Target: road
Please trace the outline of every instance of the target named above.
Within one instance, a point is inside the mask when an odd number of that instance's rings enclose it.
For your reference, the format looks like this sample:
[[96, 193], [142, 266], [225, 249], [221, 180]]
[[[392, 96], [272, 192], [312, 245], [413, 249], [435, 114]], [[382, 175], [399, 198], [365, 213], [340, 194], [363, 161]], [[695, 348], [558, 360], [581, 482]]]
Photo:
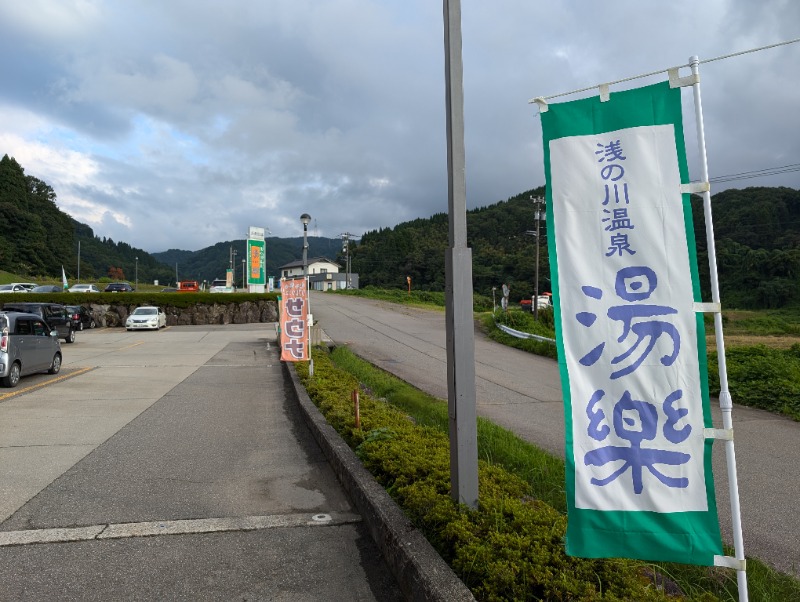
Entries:
[[[739, 485], [746, 556], [758, 558], [787, 573], [800, 577], [800, 521], [797, 517], [798, 484], [800, 480], [800, 423], [756, 409], [736, 405], [733, 414]], [[447, 400], [445, 312], [413, 308], [379, 301], [312, 292], [311, 302], [314, 318], [335, 343], [348, 345], [355, 353], [434, 396]], [[476, 331], [475, 341], [477, 410], [479, 414], [512, 431], [524, 439], [564, 458], [564, 420], [560, 378], [556, 362], [495, 343]], [[717, 444], [714, 448], [713, 462], [721, 529], [726, 542], [732, 542], [731, 517], [723, 445]], [[723, 427], [717, 406], [713, 407], [715, 427]]]
[[59, 376], [39, 375], [23, 378], [16, 390], [0, 389], [0, 600], [400, 600], [399, 590], [367, 530], [302, 419], [278, 358], [274, 324], [171, 327], [157, 332], [128, 332], [116, 327], [79, 332], [76, 344], [63, 346], [64, 364]]

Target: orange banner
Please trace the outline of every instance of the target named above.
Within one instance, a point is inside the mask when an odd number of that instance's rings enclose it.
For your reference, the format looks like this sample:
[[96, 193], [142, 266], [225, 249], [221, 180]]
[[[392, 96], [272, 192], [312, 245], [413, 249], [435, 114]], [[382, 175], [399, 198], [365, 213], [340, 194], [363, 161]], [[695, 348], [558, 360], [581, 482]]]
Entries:
[[291, 280], [282, 280], [281, 285], [281, 313], [280, 317], [281, 333], [281, 361], [305, 361], [309, 359], [309, 332], [307, 318], [307, 292], [305, 278]]

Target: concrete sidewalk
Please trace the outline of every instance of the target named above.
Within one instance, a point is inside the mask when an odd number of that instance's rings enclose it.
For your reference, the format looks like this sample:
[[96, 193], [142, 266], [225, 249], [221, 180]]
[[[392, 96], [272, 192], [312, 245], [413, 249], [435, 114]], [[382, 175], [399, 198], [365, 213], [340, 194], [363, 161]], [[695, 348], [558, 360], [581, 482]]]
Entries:
[[[472, 599], [471, 595], [326, 424], [297, 383], [293, 370], [279, 363], [276, 346], [256, 337], [228, 345], [178, 384], [0, 523], [0, 600], [331, 600]], [[42, 408], [58, 407], [58, 398], [42, 390], [15, 399], [21, 412], [42, 402]], [[69, 385], [88, 387], [89, 379]], [[101, 405], [110, 406], [115, 400], [104, 398]], [[0, 438], [0, 448], [10, 444]]]

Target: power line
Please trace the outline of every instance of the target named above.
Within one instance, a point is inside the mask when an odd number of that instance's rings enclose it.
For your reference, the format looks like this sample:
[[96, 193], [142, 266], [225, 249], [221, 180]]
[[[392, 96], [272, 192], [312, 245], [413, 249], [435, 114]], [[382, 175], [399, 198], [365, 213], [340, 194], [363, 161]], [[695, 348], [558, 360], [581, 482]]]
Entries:
[[785, 173], [800, 171], [800, 163], [796, 163], [783, 166], [767, 168], [719, 176], [711, 178], [709, 182], [716, 183], [770, 176]]

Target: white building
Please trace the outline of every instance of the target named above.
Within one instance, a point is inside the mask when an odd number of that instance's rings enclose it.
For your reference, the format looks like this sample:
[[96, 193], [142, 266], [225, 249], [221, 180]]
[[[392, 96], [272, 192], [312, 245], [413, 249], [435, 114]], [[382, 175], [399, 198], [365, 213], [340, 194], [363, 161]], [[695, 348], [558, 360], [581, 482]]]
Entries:
[[[313, 290], [323, 291], [328, 290], [338, 290], [348, 288], [358, 288], [358, 274], [349, 273], [349, 287], [347, 282], [348, 274], [340, 272], [340, 265], [324, 257], [308, 258], [309, 287]], [[291, 278], [302, 277], [304, 273], [302, 260], [297, 260], [279, 267], [281, 278]]]

